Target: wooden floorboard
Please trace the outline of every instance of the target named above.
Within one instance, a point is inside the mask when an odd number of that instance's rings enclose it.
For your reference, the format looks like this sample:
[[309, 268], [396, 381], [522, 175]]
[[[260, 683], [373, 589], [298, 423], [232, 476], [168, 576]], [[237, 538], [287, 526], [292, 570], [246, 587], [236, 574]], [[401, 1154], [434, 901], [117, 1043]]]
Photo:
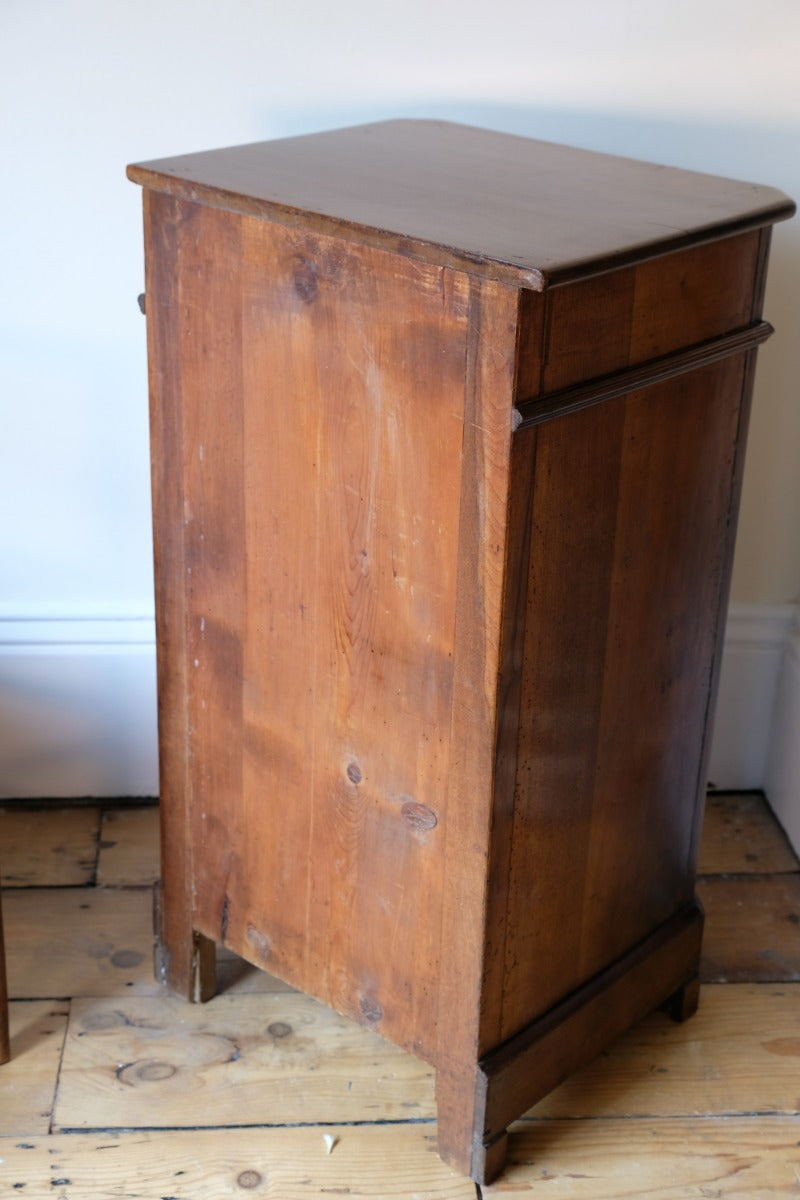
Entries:
[[94, 883], [100, 822], [99, 807], [51, 808], [46, 812], [46, 827], [43, 812], [14, 808], [4, 809], [0, 805], [0, 871], [4, 888], [47, 886], [79, 886]]
[[800, 1096], [800, 986], [739, 985], [703, 987], [699, 1010], [691, 1020], [675, 1026], [665, 1014], [653, 1013], [540, 1103], [529, 1115], [563, 1118], [627, 1116], [708, 1116], [756, 1112], [796, 1113]]
[[[11, 1001], [10, 1009], [11, 1060], [0, 1069], [0, 1135], [47, 1134], [50, 1129], [59, 1067], [65, 1038], [69, 1008], [68, 1003], [54, 1003], [47, 1001]], [[4, 1177], [0, 1165], [0, 1181]]]
[[771, 813], [762, 793], [711, 793], [707, 798], [703, 833], [698, 864], [700, 874], [729, 874], [797, 872], [800, 864], [785, 834]]
[[[109, 1135], [57, 1135], [44, 1138], [0, 1139], [0, 1182], [7, 1181], [2, 1195], [63, 1200], [220, 1200], [224, 1197], [258, 1197], [262, 1200], [307, 1200], [315, 1196], [363, 1198], [373, 1200], [475, 1200], [475, 1187], [445, 1166], [436, 1153], [435, 1132], [427, 1124], [384, 1127], [335, 1126], [324, 1129], [312, 1128], [159, 1132], [146, 1131]], [[324, 1135], [335, 1140], [330, 1154]]]
[[701, 979], [705, 982], [738, 982], [742, 981], [779, 982], [800, 981], [800, 873], [739, 878], [707, 877], [699, 882], [698, 895], [706, 911], [706, 926], [701, 963]]
[[204, 1005], [188, 1005], [178, 998], [134, 996], [73, 1001], [61, 1070], [54, 1128], [168, 1127], [395, 1121], [435, 1117], [432, 1071], [425, 1063], [297, 992], [268, 995], [222, 995]]
[[157, 807], [127, 808], [107, 809], [102, 813], [97, 870], [97, 884], [103, 886], [115, 886], [146, 885], [155, 883], [159, 876], [159, 812]]
[[510, 1133], [508, 1167], [495, 1185], [482, 1189], [485, 1199], [524, 1194], [584, 1200], [756, 1200], [797, 1197], [800, 1193], [800, 1119], [762, 1115], [757, 1118], [565, 1121], [532, 1123], [513, 1127]]
[[[218, 958], [219, 997], [199, 1008], [165, 995], [152, 979], [152, 884], [158, 873], [157, 809], [105, 805], [0, 810], [0, 859], [7, 887], [3, 897], [12, 1007], [12, 1062], [0, 1069], [0, 1195], [52, 1196], [54, 1200], [167, 1197], [182, 1200], [250, 1194], [284, 1200], [321, 1196], [476, 1198], [476, 1187], [453, 1173], [437, 1157], [433, 1076], [426, 1065], [223, 951]], [[575, 1200], [800, 1197], [800, 867], [761, 795], [712, 795], [702, 841], [700, 894], [707, 913], [701, 1003], [698, 1015], [682, 1026], [655, 1012], [524, 1116], [511, 1130], [508, 1169], [483, 1195], [532, 1192]], [[336, 1139], [330, 1154], [323, 1137]]]

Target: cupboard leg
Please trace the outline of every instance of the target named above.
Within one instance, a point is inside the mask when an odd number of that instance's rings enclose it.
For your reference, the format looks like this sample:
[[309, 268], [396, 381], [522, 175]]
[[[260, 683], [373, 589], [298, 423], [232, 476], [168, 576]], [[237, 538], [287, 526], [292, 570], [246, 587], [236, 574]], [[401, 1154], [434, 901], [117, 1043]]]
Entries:
[[695, 976], [674, 993], [667, 1001], [665, 1007], [670, 1017], [675, 1021], [681, 1023], [692, 1017], [697, 1010], [699, 1004], [700, 986], [699, 976]]
[[155, 960], [155, 977], [170, 990], [195, 1003], [206, 1002], [214, 996], [216, 991], [216, 945], [214, 941], [192, 929], [189, 918], [181, 912], [175, 913], [169, 904], [165, 905], [162, 885], [158, 883], [154, 892]]
[[485, 1140], [486, 1078], [474, 1063], [462, 1071], [449, 1072], [437, 1069], [436, 1089], [438, 1132], [438, 1146], [440, 1157], [461, 1174], [469, 1176], [481, 1186], [492, 1182], [503, 1170], [507, 1149], [507, 1133], [505, 1129]]
[[501, 1174], [504, 1169], [508, 1146], [508, 1135], [506, 1130], [488, 1146], [478, 1145], [473, 1153], [473, 1162], [472, 1177], [476, 1183], [482, 1186], [490, 1184]]

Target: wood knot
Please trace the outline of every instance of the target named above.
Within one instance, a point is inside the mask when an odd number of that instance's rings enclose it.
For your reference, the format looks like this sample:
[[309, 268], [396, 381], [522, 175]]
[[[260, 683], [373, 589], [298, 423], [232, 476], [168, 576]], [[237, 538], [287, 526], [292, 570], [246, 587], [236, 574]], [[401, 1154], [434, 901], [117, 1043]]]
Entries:
[[376, 998], [366, 995], [360, 997], [359, 1006], [362, 1014], [366, 1021], [372, 1024], [376, 1024], [381, 1021], [384, 1015], [382, 1007]]
[[318, 288], [317, 276], [313, 264], [301, 258], [294, 274], [294, 287], [297, 294], [305, 304], [310, 304], [315, 300]]
[[247, 928], [246, 935], [247, 941], [253, 949], [257, 957], [262, 961], [268, 959], [271, 953], [271, 941], [268, 935], [259, 930], [251, 924]]
[[263, 1181], [263, 1176], [256, 1170], [249, 1169], [241, 1172], [237, 1177], [236, 1182], [239, 1187], [243, 1189], [256, 1189]]
[[277, 1021], [270, 1024], [267, 1028], [267, 1032], [275, 1039], [283, 1039], [290, 1035], [293, 1031], [291, 1025], [282, 1021]]
[[401, 807], [401, 815], [412, 829], [420, 831], [428, 831], [434, 829], [438, 823], [437, 814], [428, 806], [406, 798]]
[[118, 968], [129, 969], [137, 966], [142, 963], [144, 956], [141, 952], [130, 949], [121, 949], [113, 953], [110, 958], [110, 964]]
[[363, 778], [362, 770], [358, 762], [354, 760], [347, 764], [346, 774], [350, 782], [354, 785], [360, 784]]

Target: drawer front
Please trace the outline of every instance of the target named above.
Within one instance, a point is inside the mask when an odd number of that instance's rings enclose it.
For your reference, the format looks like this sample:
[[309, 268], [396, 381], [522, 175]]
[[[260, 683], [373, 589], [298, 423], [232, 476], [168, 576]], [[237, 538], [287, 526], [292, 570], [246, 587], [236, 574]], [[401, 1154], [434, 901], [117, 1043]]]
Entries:
[[[755, 230], [555, 288], [541, 302], [521, 305], [518, 395], [520, 400], [555, 391], [649, 361], [747, 325], [759, 316], [753, 297], [759, 271], [761, 231]], [[544, 354], [533, 353], [533, 346], [544, 346]]]

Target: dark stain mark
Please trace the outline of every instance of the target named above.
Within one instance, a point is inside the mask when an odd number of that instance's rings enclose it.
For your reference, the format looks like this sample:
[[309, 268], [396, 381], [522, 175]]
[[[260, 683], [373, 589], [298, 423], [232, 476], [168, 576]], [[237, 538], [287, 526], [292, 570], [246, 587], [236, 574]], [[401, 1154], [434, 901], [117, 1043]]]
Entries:
[[359, 1003], [360, 1010], [366, 1020], [371, 1023], [377, 1023], [381, 1021], [384, 1015], [382, 1007], [376, 998], [369, 996], [362, 996]]
[[241, 1172], [237, 1177], [236, 1181], [238, 1186], [244, 1189], [253, 1189], [259, 1186], [263, 1181], [263, 1176], [256, 1170], [249, 1169]]
[[64, 1186], [72, 1186], [72, 1181], [67, 1178], [60, 1178], [56, 1179], [51, 1179], [51, 1186], [55, 1187]]
[[220, 938], [221, 942], [225, 943], [228, 928], [229, 916], [229, 898], [226, 893], [224, 896], [221, 914], [220, 931]]
[[99, 848], [102, 850], [111, 849], [117, 846], [117, 842], [114, 840], [100, 840], [98, 843]]
[[432, 809], [425, 805], [407, 798], [403, 803], [401, 809], [401, 814], [411, 828], [420, 831], [428, 831], [434, 829], [438, 823], [438, 816]]
[[13, 1183], [13, 1188], [16, 1189], [21, 1189], [25, 1187], [27, 1183], [23, 1182]]
[[346, 773], [348, 778], [352, 784], [357, 785], [361, 783], [363, 776], [360, 765], [355, 761], [351, 761], [346, 768]]
[[113, 953], [110, 959], [112, 965], [119, 968], [131, 968], [140, 965], [144, 957], [142, 953], [134, 950], [126, 949], [122, 949]]
[[271, 942], [269, 937], [251, 924], [247, 927], [246, 937], [258, 958], [264, 960], [269, 958], [271, 951]]
[[297, 294], [304, 303], [309, 304], [315, 300], [318, 288], [316, 272], [312, 263], [304, 259], [299, 259], [294, 276], [294, 287]]
[[293, 1031], [291, 1025], [282, 1021], [277, 1021], [270, 1024], [267, 1028], [267, 1032], [275, 1039], [282, 1039], [292, 1034]]
[[787, 915], [786, 919], [791, 923], [796, 925], [800, 924], [800, 916], [796, 913], [792, 912]]
[[146, 312], [146, 293], [140, 293], [137, 297], [137, 303], [141, 313], [143, 316]]

